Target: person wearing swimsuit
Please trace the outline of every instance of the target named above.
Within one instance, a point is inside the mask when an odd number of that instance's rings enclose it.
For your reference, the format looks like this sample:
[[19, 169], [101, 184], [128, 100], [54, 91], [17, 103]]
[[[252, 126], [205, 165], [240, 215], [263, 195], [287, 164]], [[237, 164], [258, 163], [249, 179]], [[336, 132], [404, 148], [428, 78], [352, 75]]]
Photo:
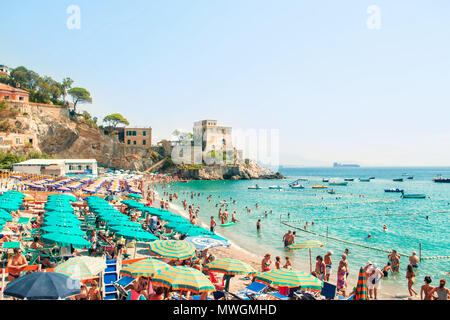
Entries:
[[25, 256], [22, 255], [21, 252], [20, 248], [14, 248], [14, 255], [9, 259], [7, 264], [8, 274], [8, 281], [12, 281], [20, 277], [21, 272], [24, 267], [28, 266]]
[[424, 279], [425, 285], [422, 286], [420, 294], [421, 300], [432, 300], [433, 296], [433, 293], [435, 288], [430, 285], [430, 284], [432, 281], [431, 277], [430, 276], [426, 276]]
[[406, 277], [408, 280], [408, 289], [410, 296], [413, 296], [413, 294], [417, 296], [418, 295], [417, 292], [411, 287], [414, 285], [415, 281], [415, 275], [416, 275], [411, 264], [410, 263], [407, 267]]
[[270, 271], [270, 266], [272, 262], [270, 259], [270, 254], [267, 253], [264, 257], [261, 263], [262, 272], [269, 271]]
[[324, 280], [325, 268], [325, 264], [323, 261], [322, 255], [321, 257], [320, 255], [316, 257], [316, 263], [315, 272], [317, 276], [317, 278], [323, 281]]
[[344, 296], [342, 297], [346, 297], [347, 279], [347, 271], [345, 263], [342, 261], [340, 261], [337, 273], [337, 290]]

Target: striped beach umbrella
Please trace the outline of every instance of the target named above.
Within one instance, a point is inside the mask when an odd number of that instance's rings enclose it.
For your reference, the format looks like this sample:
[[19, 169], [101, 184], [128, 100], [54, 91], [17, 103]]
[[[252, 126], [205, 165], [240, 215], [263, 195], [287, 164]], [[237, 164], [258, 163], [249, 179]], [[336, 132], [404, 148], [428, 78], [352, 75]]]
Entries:
[[300, 250], [304, 249], [308, 249], [316, 247], [323, 247], [324, 243], [319, 241], [313, 240], [307, 240], [300, 242], [291, 244], [286, 247], [287, 250], [290, 251]]
[[202, 273], [196, 269], [191, 268], [187, 267], [171, 267], [166, 270], [163, 270], [152, 278], [152, 283], [165, 287], [169, 289], [181, 291], [189, 291], [195, 294], [198, 294], [204, 292], [211, 292], [216, 290], [214, 286], [208, 278]]
[[303, 241], [291, 244], [285, 248], [289, 251], [293, 251], [297, 250], [308, 249], [309, 250], [310, 270], [311, 272], [312, 270], [312, 263], [311, 252], [311, 248], [319, 247], [323, 247], [324, 243], [319, 241], [313, 240], [307, 240]]
[[169, 268], [170, 266], [164, 262], [156, 259], [150, 258], [146, 258], [148, 259], [141, 260], [124, 266], [120, 273], [128, 276], [135, 277], [145, 276], [152, 277], [161, 271]]
[[275, 269], [265, 272], [261, 273], [256, 276], [255, 281], [257, 281], [271, 286], [275, 288], [280, 287], [287, 287], [291, 288], [300, 287], [302, 291], [321, 291], [323, 286], [323, 282], [317, 278], [307, 273], [296, 270], [283, 269]]
[[149, 249], [151, 254], [164, 258], [171, 260], [185, 260], [190, 258], [194, 256], [196, 251], [195, 247], [191, 243], [181, 240], [157, 240], [149, 244]]
[[361, 267], [359, 272], [355, 295], [354, 299], [357, 300], [369, 300], [368, 289], [367, 290], [366, 277], [366, 273], [363, 267]]
[[239, 260], [230, 258], [218, 258], [213, 261], [206, 264], [204, 268], [210, 272], [214, 272], [223, 273], [229, 275], [247, 275], [249, 274], [254, 275], [257, 273], [255, 269], [248, 264]]
[[58, 272], [68, 276], [74, 279], [82, 280], [91, 279], [97, 276], [101, 272], [105, 270], [107, 266], [106, 263], [105, 258], [99, 257], [80, 256], [71, 258], [61, 264], [57, 265], [54, 272]]

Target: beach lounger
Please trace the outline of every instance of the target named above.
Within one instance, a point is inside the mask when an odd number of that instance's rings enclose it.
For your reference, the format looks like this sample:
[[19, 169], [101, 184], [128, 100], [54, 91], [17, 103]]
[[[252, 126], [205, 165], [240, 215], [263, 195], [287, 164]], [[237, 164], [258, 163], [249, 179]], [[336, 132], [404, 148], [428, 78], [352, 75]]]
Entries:
[[321, 291], [321, 295], [325, 297], [327, 299], [334, 300], [336, 296], [336, 285], [333, 285], [327, 282], [323, 282], [323, 287]]
[[235, 294], [229, 293], [233, 296], [242, 298], [239, 300], [257, 300], [258, 297], [262, 294], [266, 292], [269, 287], [265, 284], [255, 281], [248, 286], [244, 289], [239, 291]]

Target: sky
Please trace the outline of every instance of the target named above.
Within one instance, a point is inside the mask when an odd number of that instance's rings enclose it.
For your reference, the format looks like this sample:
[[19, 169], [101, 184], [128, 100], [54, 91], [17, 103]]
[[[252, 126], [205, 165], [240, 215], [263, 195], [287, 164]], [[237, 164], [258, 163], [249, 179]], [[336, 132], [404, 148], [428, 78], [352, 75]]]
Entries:
[[[163, 1], [69, 0], [25, 0], [2, 3], [0, 55], [0, 63], [12, 67], [23, 66], [58, 80], [68, 76], [75, 81], [74, 86], [87, 87], [93, 98], [93, 103], [82, 108], [101, 119], [109, 113], [121, 112], [133, 126], [152, 127], [154, 140], [169, 138], [175, 129], [191, 132], [194, 120], [216, 119], [220, 124], [243, 130], [279, 130], [279, 163], [286, 165], [311, 166], [329, 166], [334, 162], [349, 162], [369, 166], [450, 166], [450, 2], [446, 0], [371, 0], [311, 0], [179, 0]], [[66, 22], [73, 14], [66, 12], [71, 4], [80, 8], [80, 29], [69, 29]]]

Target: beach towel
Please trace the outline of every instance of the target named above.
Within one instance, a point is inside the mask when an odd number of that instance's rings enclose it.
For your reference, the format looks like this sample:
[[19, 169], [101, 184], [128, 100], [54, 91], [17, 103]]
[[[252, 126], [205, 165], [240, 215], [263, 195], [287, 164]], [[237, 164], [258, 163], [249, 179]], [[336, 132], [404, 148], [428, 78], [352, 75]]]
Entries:
[[280, 286], [279, 288], [279, 292], [281, 295], [288, 296], [289, 292], [290, 291], [288, 287], [286, 287]]

